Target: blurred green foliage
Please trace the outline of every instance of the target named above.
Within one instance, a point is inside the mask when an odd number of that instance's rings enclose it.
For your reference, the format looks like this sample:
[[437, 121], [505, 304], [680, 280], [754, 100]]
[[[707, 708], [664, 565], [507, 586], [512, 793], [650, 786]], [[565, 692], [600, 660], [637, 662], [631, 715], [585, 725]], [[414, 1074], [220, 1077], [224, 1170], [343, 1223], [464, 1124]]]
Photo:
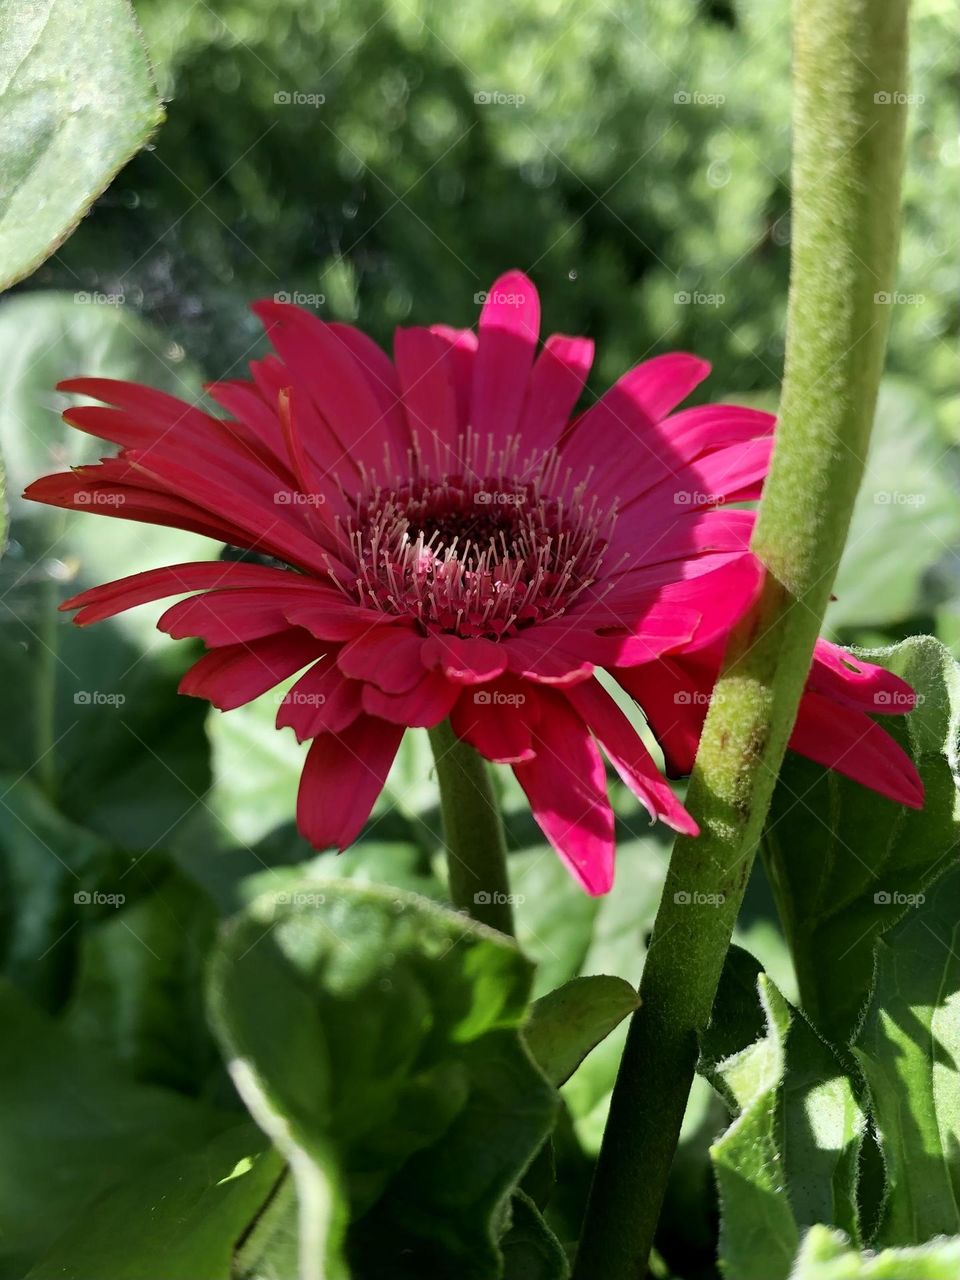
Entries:
[[[142, 0], [138, 7], [170, 116], [152, 148], [135, 159], [41, 280], [67, 287], [120, 291], [187, 346], [212, 377], [224, 374], [259, 338], [245, 302], [278, 292], [322, 295], [321, 314], [359, 321], [383, 342], [403, 322], [476, 320], [475, 295], [508, 265], [530, 270], [543, 291], [545, 314], [552, 329], [592, 333], [599, 345], [598, 388], [649, 350], [690, 347], [716, 362], [713, 395], [774, 388], [780, 380], [789, 243], [789, 0], [618, 0], [587, 7], [560, 0], [450, 5], [438, 0], [279, 0], [267, 9], [251, 0], [225, 0], [215, 8], [179, 0]], [[956, 373], [957, 263], [948, 253], [960, 154], [955, 136], [957, 85], [949, 49], [960, 33], [960, 17], [947, 0], [917, 0], [915, 15], [906, 227], [890, 363], [944, 400]], [[957, 404], [940, 403], [942, 418], [960, 430]]]

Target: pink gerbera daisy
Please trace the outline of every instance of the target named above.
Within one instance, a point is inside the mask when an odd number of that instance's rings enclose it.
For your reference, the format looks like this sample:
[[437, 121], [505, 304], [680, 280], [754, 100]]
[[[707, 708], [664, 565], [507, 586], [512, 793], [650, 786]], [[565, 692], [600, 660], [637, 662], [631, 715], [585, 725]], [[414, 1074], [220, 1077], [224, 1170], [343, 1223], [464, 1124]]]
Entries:
[[[406, 728], [450, 721], [454, 732], [489, 760], [511, 764], [544, 833], [588, 893], [604, 893], [613, 879], [614, 825], [601, 750], [651, 815], [690, 835], [698, 831], [631, 725], [594, 673], [604, 667], [636, 698], [663, 739], [668, 759], [688, 767], [702, 718], [692, 703], [662, 714], [668, 695], [712, 682], [725, 636], [759, 591], [762, 570], [747, 549], [754, 514], [725, 505], [757, 498], [767, 468], [774, 419], [755, 409], [716, 404], [673, 412], [708, 373], [708, 364], [688, 354], [663, 355], [636, 366], [579, 416], [572, 416], [592, 362], [590, 340], [553, 335], [538, 352], [539, 299], [528, 277], [512, 271], [493, 284], [475, 333], [440, 326], [397, 329], [392, 360], [363, 333], [283, 303], [255, 305], [277, 354], [251, 364], [252, 380], [214, 383], [208, 393], [230, 416], [224, 419], [140, 385], [95, 378], [73, 379], [60, 385], [114, 407], [74, 407], [63, 415], [73, 426], [121, 446], [118, 456], [35, 482], [26, 495], [40, 502], [194, 531], [269, 559], [269, 563], [213, 562], [167, 566], [85, 591], [64, 604], [83, 626], [153, 599], [194, 592], [165, 612], [157, 625], [175, 638], [199, 637], [210, 650], [186, 673], [180, 689], [229, 711], [301, 672], [282, 702], [276, 723], [311, 741], [296, 809], [300, 831], [316, 848], [349, 846], [370, 814]], [[860, 688], [896, 690], [888, 709], [907, 710], [910, 690], [874, 667], [864, 675], [822, 647], [792, 746], [907, 804], [920, 803], [921, 787], [910, 760], [861, 712]], [[853, 750], [854, 713], [864, 738]]]

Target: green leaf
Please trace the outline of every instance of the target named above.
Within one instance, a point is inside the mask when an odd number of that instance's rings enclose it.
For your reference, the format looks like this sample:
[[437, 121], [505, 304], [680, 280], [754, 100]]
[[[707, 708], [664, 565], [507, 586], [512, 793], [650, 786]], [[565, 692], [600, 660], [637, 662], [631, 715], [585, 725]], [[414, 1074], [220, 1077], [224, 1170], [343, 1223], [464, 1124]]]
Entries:
[[201, 973], [215, 930], [215, 909], [205, 893], [162, 853], [130, 854], [60, 816], [29, 778], [0, 773], [0, 968], [2, 972], [46, 1010], [63, 1014], [78, 1043], [93, 1047], [123, 1066], [133, 1078], [197, 1094], [206, 1088], [214, 1072], [229, 1087], [205, 1019]]
[[[210, 711], [207, 728], [212, 750], [213, 782], [208, 806], [221, 827], [222, 842], [254, 846], [292, 818], [308, 743], [299, 744], [291, 729], [276, 729], [277, 707], [293, 679], [248, 704], [225, 714]], [[367, 831], [358, 841], [413, 840], [425, 829], [430, 844], [442, 848], [438, 807], [438, 792], [428, 740], [422, 732], [408, 729], [375, 807]], [[309, 845], [301, 840], [299, 861], [312, 855]], [[350, 862], [363, 855], [353, 846], [344, 857]], [[429, 827], [423, 828], [423, 817], [428, 817]]]
[[2, 927], [0, 958], [4, 974], [43, 1004], [52, 1008], [61, 1002], [69, 986], [78, 939], [75, 932], [82, 920], [75, 895], [118, 892], [124, 862], [105, 841], [60, 816], [30, 779], [15, 773], [0, 773], [0, 867]]
[[58, 1239], [50, 1253], [27, 1275], [27, 1280], [138, 1280], [155, 1273], [161, 1259], [163, 1280], [231, 1280], [234, 1251], [282, 1175], [282, 1163], [253, 1125], [245, 1124], [230, 1129], [194, 1152], [155, 1165], [127, 1179], [88, 1208], [81, 1219]]
[[818, 1224], [807, 1233], [788, 1280], [954, 1280], [960, 1270], [960, 1239], [937, 1239], [916, 1248], [892, 1249], [877, 1253], [862, 1253], [852, 1246], [844, 1234]]
[[497, 1238], [503, 1233], [510, 1194], [553, 1126], [557, 1096], [532, 1061], [519, 1035], [528, 1007], [532, 968], [512, 942], [422, 898], [388, 887], [310, 880], [283, 894], [260, 897], [228, 927], [211, 966], [210, 1013], [238, 1088], [254, 1116], [291, 1162], [301, 1202], [301, 1268], [304, 1279], [343, 1277], [348, 1220], [359, 1224], [349, 1243], [360, 1259], [358, 1275], [373, 1269], [370, 1253], [388, 1274], [495, 1276], [501, 1264]]
[[[209, 801], [210, 809], [223, 827], [224, 842], [252, 846], [294, 816], [300, 777], [309, 743], [299, 744], [291, 729], [278, 730], [275, 723], [281, 696], [295, 680], [291, 679], [280, 687], [246, 705], [223, 714], [212, 709], [208, 714], [207, 728], [212, 754], [213, 783]], [[309, 846], [303, 843], [303, 857], [309, 856]]]
[[576, 978], [536, 1001], [524, 1030], [527, 1045], [546, 1076], [558, 1087], [571, 1077], [590, 1051], [603, 1041], [609, 1033], [636, 1009], [638, 1002], [637, 990], [621, 978], [600, 975]]
[[881, 387], [870, 451], [849, 534], [834, 589], [835, 598], [826, 615], [826, 625], [835, 632], [838, 628], [890, 626], [904, 621], [924, 607], [923, 576], [960, 538], [960, 510], [950, 469], [943, 465], [944, 445], [936, 420], [936, 406], [921, 389], [903, 381], [889, 380]]
[[196, 808], [209, 782], [202, 702], [175, 696], [178, 679], [194, 651], [158, 639], [153, 624], [162, 606], [148, 606], [111, 622], [81, 631], [56, 606], [78, 589], [159, 565], [215, 556], [219, 548], [207, 538], [86, 513], [69, 513], [20, 499], [21, 489], [38, 476], [95, 459], [110, 448], [61, 422], [58, 413], [73, 399], [52, 389], [59, 379], [84, 374], [140, 380], [191, 399], [200, 384], [194, 372], [165, 357], [165, 344], [143, 324], [113, 306], [80, 305], [58, 294], [17, 296], [0, 313], [0, 442], [7, 463], [12, 515], [11, 546], [0, 567], [0, 660], [6, 676], [0, 687], [0, 715], [6, 727], [0, 743], [0, 768], [31, 774], [64, 815], [132, 849], [174, 840], [185, 815]]
[[922, 702], [905, 720], [885, 716], [883, 727], [900, 736], [923, 778], [926, 793], [923, 811], [908, 810], [797, 756], [788, 756], [777, 788], [765, 838], [765, 858], [795, 962], [804, 1011], [833, 1043], [844, 1043], [852, 1035], [871, 988], [875, 940], [898, 922], [921, 892], [954, 860], [960, 825], [956, 783], [960, 688], [957, 662], [937, 640], [919, 636], [882, 651], [865, 651], [864, 657], [904, 676], [917, 692]]
[[525, 953], [536, 961], [535, 994], [544, 996], [578, 974], [587, 957], [601, 901], [582, 892], [553, 850], [544, 844], [539, 830], [529, 831], [533, 825], [527, 804], [526, 829], [521, 833], [508, 829], [508, 835], [519, 836], [520, 849], [510, 852], [508, 867], [512, 891], [517, 899], [515, 910], [518, 942]]
[[[6, 982], [0, 982], [0, 1022], [5, 1030], [0, 1045], [0, 1275], [23, 1276], [69, 1224], [81, 1220], [100, 1195], [147, 1170], [194, 1150], [235, 1122], [235, 1116], [213, 1110], [167, 1090], [133, 1083], [106, 1058], [88, 1049], [81, 1049], [66, 1033]], [[112, 1273], [99, 1271], [96, 1280]]]
[[888, 1192], [877, 1240], [884, 1245], [916, 1245], [936, 1234], [960, 1234], [960, 915], [960, 869], [954, 868], [928, 891], [925, 900], [896, 927], [877, 942], [876, 984], [854, 1047], [869, 1087], [872, 1113], [884, 1158]]
[[[762, 1006], [757, 997], [758, 981], [764, 971], [758, 960], [742, 947], [732, 945], [728, 951], [708, 1025], [701, 1037], [699, 1070], [722, 1092], [725, 1088], [723, 1077], [717, 1069], [720, 1062], [732, 1057], [746, 1047], [761, 1040], [767, 1032], [767, 1024]], [[732, 1095], [727, 1095], [732, 1105], [736, 1105]]]
[[374, 884], [389, 885], [440, 901], [445, 900], [446, 886], [429, 871], [424, 851], [409, 843], [366, 840], [353, 846], [342, 855], [328, 852], [313, 856], [309, 862], [292, 865], [275, 865], [244, 877], [238, 886], [239, 902], [235, 905], [247, 905], [263, 893], [285, 893], [301, 888], [303, 879], [316, 880], [319, 890], [327, 880], [348, 880], [357, 885]]
[[198, 1092], [220, 1062], [207, 1026], [203, 1001], [203, 976], [207, 957], [215, 936], [217, 913], [206, 895], [180, 872], [172, 868], [155, 871], [152, 891], [110, 913], [82, 932], [77, 950], [72, 995], [65, 1011], [65, 1021], [78, 1040], [98, 1046], [138, 1079], [188, 1092]]
[[504, 1261], [503, 1268], [503, 1280], [566, 1280], [570, 1273], [569, 1263], [562, 1246], [547, 1226], [533, 1200], [522, 1191], [517, 1190], [511, 1201], [511, 1225], [501, 1242]]
[[[634, 986], [640, 981], [645, 953], [645, 940], [659, 900], [668, 848], [666, 839], [656, 830], [636, 840], [625, 840], [618, 846], [616, 882], [610, 895], [594, 903], [593, 927], [587, 950], [579, 968], [582, 975], [615, 974]], [[597, 1152], [626, 1032], [622, 1025], [605, 1039], [564, 1086], [563, 1095], [573, 1114], [578, 1137], [588, 1152]], [[563, 942], [558, 934], [548, 934], [545, 940], [553, 952], [562, 952]], [[572, 881], [567, 892], [583, 897], [582, 891]]]
[[231, 1280], [289, 1280], [298, 1273], [299, 1243], [297, 1192], [290, 1171], [287, 1166], [276, 1185], [269, 1201], [265, 1206], [235, 1255]]
[[725, 1273], [737, 1280], [786, 1280], [804, 1227], [826, 1221], [856, 1234], [856, 1177], [864, 1119], [838, 1058], [797, 1011], [789, 1005], [766, 975], [759, 975], [757, 987], [767, 1026], [764, 1036], [717, 1064], [716, 1070], [739, 1115], [711, 1149], [721, 1203], [720, 1257]]
[[5, 174], [0, 213], [0, 290], [26, 277], [62, 242], [119, 169], [143, 145], [164, 117], [132, 8], [123, 0], [90, 0], [79, 9], [65, 0], [4, 0], [4, 38], [0, 61], [0, 166]]

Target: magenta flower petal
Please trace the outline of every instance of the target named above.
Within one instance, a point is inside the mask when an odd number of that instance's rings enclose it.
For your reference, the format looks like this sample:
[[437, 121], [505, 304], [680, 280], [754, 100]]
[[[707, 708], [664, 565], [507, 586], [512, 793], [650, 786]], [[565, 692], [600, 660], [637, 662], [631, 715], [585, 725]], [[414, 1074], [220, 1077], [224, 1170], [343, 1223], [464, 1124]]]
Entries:
[[557, 443], [582, 392], [593, 361], [594, 343], [587, 339], [553, 335], [546, 341], [533, 366], [528, 387], [520, 433], [525, 449], [531, 452], [553, 448]]
[[337, 734], [356, 720], [363, 710], [362, 695], [364, 687], [361, 683], [344, 678], [336, 663], [337, 649], [328, 649], [294, 684], [283, 697], [276, 718], [277, 728], [292, 727], [300, 743], [326, 733]]
[[413, 629], [400, 626], [380, 626], [366, 631], [344, 645], [338, 657], [338, 665], [344, 674], [354, 679], [368, 682], [390, 694], [399, 694], [411, 690], [427, 672], [421, 658], [422, 639]]
[[514, 772], [529, 801], [538, 825], [574, 876], [591, 896], [606, 893], [612, 885], [614, 869], [614, 820], [607, 794], [606, 775], [602, 756], [584, 721], [559, 694], [539, 693], [539, 714], [533, 729], [534, 758], [514, 765]]
[[900, 677], [858, 657], [821, 638], [817, 643], [808, 688], [812, 691], [825, 695], [834, 701], [873, 714], [903, 714], [912, 710], [916, 703], [916, 696], [910, 685]]
[[[251, 587], [269, 586], [276, 581], [277, 571], [266, 566], [229, 562], [212, 561], [180, 564], [139, 573], [82, 592], [66, 600], [58, 607], [62, 610], [79, 610], [74, 617], [75, 624], [83, 626], [109, 618], [138, 605], [204, 588]], [[312, 586], [309, 579], [303, 578], [303, 586]]]
[[462, 427], [455, 377], [455, 358], [448, 343], [441, 337], [425, 328], [399, 329], [394, 334], [394, 357], [399, 377], [400, 394], [411, 434], [434, 464], [444, 471], [457, 470], [458, 441]]
[[479, 437], [489, 441], [495, 454], [506, 445], [517, 428], [525, 397], [539, 334], [540, 320], [539, 298], [533, 283], [520, 271], [511, 271], [498, 278], [492, 285], [485, 301], [479, 324], [479, 342], [473, 375], [470, 424]]
[[298, 792], [297, 821], [300, 832], [318, 848], [333, 846], [342, 850], [354, 841], [365, 823], [382, 788], [403, 736], [404, 727], [362, 714], [338, 734], [324, 733], [314, 739], [307, 756]]
[[444, 677], [442, 673], [424, 671], [418, 681], [410, 690], [397, 694], [387, 693], [373, 684], [364, 684], [363, 689], [363, 704], [366, 711], [392, 723], [414, 727], [433, 728], [447, 717], [458, 697], [459, 688]]
[[[789, 748], [908, 807], [922, 807], [923, 785], [912, 759], [869, 715], [902, 713], [913, 707], [915, 694], [900, 678], [867, 663], [822, 640], [817, 645]], [[676, 777], [690, 772], [723, 654], [724, 638], [704, 649], [676, 655], [648, 665], [616, 671], [617, 680], [641, 705], [665, 755], [668, 770]]]
[[895, 740], [864, 713], [817, 693], [807, 692], [803, 698], [789, 745], [793, 750], [860, 783], [909, 808], [923, 808], [924, 789], [911, 760]]
[[450, 359], [447, 367], [454, 389], [457, 408], [457, 415], [460, 431], [464, 432], [470, 423], [470, 411], [474, 366], [478, 344], [477, 335], [471, 330], [458, 330], [442, 324], [430, 326], [430, 332], [443, 342]]
[[505, 645], [481, 638], [464, 639], [455, 635], [435, 633], [422, 642], [421, 657], [426, 666], [440, 669], [449, 680], [457, 684], [478, 684], [490, 681], [501, 675], [508, 665], [508, 656]]
[[699, 827], [677, 799], [657, 769], [646, 748], [621, 710], [596, 680], [569, 687], [565, 692], [565, 696], [595, 735], [599, 743], [624, 782], [645, 807], [652, 818], [661, 819], [676, 830], [689, 835], [699, 835]]
[[451, 724], [456, 735], [473, 746], [490, 761], [514, 765], [532, 759], [535, 754], [533, 743], [533, 728], [539, 715], [539, 701], [528, 695], [523, 681], [507, 676], [482, 690], [467, 690], [462, 693], [451, 713]]
[[260, 696], [320, 656], [320, 646], [316, 639], [305, 632], [289, 629], [245, 643], [231, 644], [212, 649], [188, 670], [180, 682], [179, 692], [206, 699], [223, 712], [241, 706]]
[[289, 385], [299, 385], [329, 428], [329, 436], [356, 467], [364, 466], [369, 470], [383, 466], [385, 447], [399, 461], [410, 443], [403, 416], [394, 408], [385, 414], [374, 390], [372, 377], [357, 360], [339, 333], [311, 313], [289, 304], [264, 301], [254, 305], [253, 310], [264, 323], [271, 341], [293, 379]]

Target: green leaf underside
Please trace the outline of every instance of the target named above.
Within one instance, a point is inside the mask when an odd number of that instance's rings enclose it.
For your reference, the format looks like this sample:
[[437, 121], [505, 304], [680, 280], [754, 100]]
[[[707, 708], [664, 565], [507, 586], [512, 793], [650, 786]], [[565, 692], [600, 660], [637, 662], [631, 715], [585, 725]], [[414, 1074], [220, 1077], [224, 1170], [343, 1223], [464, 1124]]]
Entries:
[[3, 7], [4, 39], [0, 57], [0, 168], [5, 173], [0, 208], [0, 290], [25, 277], [62, 242], [119, 169], [143, 145], [164, 117], [131, 6], [124, 0], [89, 0], [80, 7], [66, 0], [6, 0]]
[[536, 1001], [524, 1031], [526, 1042], [533, 1056], [552, 1083], [558, 1087], [571, 1077], [589, 1052], [596, 1046], [638, 1006], [636, 989], [621, 978], [598, 975], [574, 979]]
[[[956, 1259], [956, 1242], [912, 1254], [862, 1255], [823, 1234], [824, 1224], [840, 1229], [860, 1248], [859, 1208], [862, 1204], [872, 1249], [894, 1251], [960, 1235], [960, 870], [954, 867], [932, 884], [905, 917], [875, 942], [876, 966], [872, 992], [845, 1066], [761, 973], [758, 984], [768, 1026], [764, 1036], [717, 1063], [715, 1054], [739, 1039], [749, 1042], [757, 1025], [744, 994], [750, 976], [751, 958], [732, 953], [718, 996], [714, 1026], [704, 1036], [703, 1066], [741, 1113], [712, 1150], [722, 1205], [721, 1264], [735, 1280], [775, 1280], [779, 1277], [930, 1276], [948, 1275], [947, 1261]], [[866, 1108], [883, 1158], [883, 1187], [874, 1192], [866, 1165], [857, 1165], [865, 1123], [861, 1107]], [[793, 1272], [789, 1266], [804, 1229], [817, 1224], [832, 1271], [811, 1269], [819, 1254], [808, 1239]]]
[[511, 1227], [500, 1242], [504, 1259], [503, 1280], [567, 1280], [570, 1269], [566, 1255], [560, 1243], [546, 1225], [535, 1203], [522, 1191], [517, 1191], [511, 1201]]
[[[62, 1231], [75, 1220], [83, 1233], [96, 1218], [98, 1201], [120, 1183], [130, 1183], [178, 1160], [183, 1151], [196, 1150], [236, 1122], [236, 1116], [211, 1109], [168, 1090], [134, 1083], [104, 1056], [79, 1046], [8, 983], [0, 982], [0, 1012], [4, 1029], [0, 1051], [0, 1249], [0, 1275], [23, 1276], [38, 1257], [44, 1257]], [[145, 1228], [157, 1201], [157, 1186], [141, 1204], [141, 1226]], [[102, 1280], [112, 1272], [108, 1268], [93, 1275], [59, 1270], [51, 1273], [79, 1280]], [[252, 1151], [259, 1147], [254, 1133]]]
[[123, 1182], [97, 1202], [58, 1241], [44, 1261], [28, 1273], [27, 1280], [139, 1280], [161, 1274], [164, 1280], [232, 1280], [235, 1247], [269, 1195], [282, 1170], [282, 1162], [253, 1124], [243, 1123], [214, 1138], [205, 1146], [194, 1145], [193, 1152], [156, 1165]]

